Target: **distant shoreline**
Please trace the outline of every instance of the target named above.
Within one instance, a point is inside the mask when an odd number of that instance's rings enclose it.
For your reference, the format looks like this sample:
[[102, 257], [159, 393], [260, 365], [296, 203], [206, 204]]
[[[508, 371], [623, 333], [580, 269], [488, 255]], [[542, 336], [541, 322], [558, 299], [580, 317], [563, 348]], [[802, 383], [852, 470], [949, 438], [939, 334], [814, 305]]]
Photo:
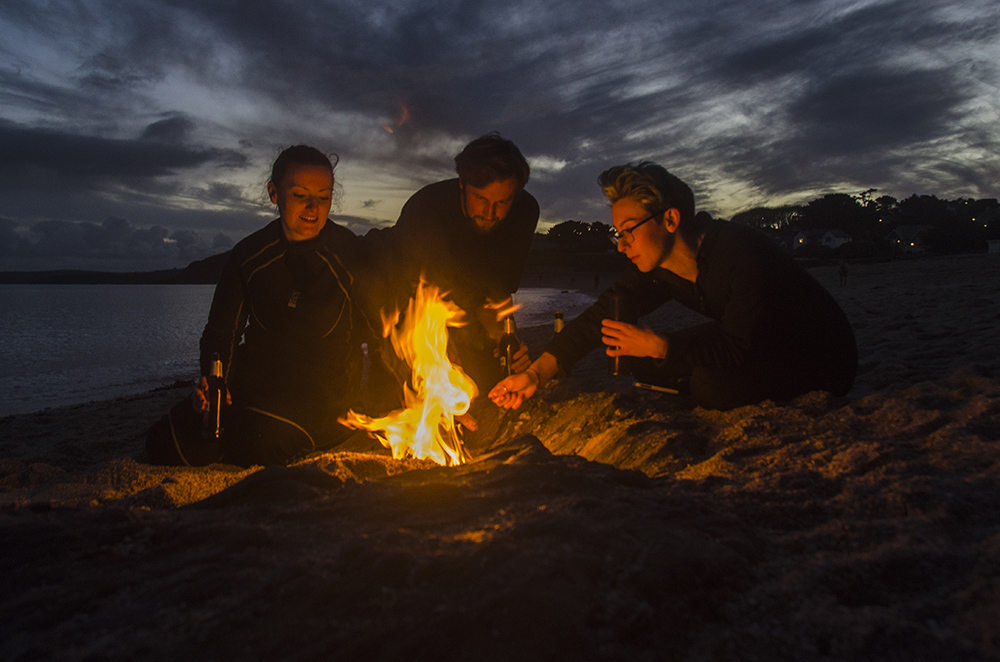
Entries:
[[80, 270], [14, 271], [0, 272], [0, 284], [26, 284], [31, 285], [56, 284], [217, 284], [223, 267], [228, 256], [228, 252], [194, 262], [183, 268], [143, 272], [112, 272]]

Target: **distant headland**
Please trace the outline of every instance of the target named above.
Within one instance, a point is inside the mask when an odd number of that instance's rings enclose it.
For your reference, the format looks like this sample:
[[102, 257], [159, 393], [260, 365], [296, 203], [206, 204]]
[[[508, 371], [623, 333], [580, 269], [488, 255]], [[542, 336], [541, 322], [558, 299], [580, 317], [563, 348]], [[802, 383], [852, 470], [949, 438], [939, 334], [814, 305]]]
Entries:
[[196, 261], [183, 268], [143, 272], [107, 272], [80, 270], [21, 271], [0, 272], [0, 284], [213, 284], [217, 283], [229, 254], [229, 251]]

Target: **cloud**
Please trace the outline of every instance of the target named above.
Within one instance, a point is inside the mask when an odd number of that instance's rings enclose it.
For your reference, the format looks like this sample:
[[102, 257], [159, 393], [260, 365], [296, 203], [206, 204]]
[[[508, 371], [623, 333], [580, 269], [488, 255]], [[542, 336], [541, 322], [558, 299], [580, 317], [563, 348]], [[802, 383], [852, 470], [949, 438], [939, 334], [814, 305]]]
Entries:
[[0, 223], [0, 256], [24, 259], [53, 258], [63, 259], [72, 258], [81, 264], [87, 261], [112, 269], [116, 262], [131, 264], [136, 260], [184, 265], [224, 250], [233, 244], [224, 234], [216, 235], [211, 242], [192, 230], [170, 230], [159, 225], [143, 228], [135, 227], [126, 219], [111, 217], [100, 223], [76, 222], [49, 220], [36, 223], [25, 232], [18, 233], [11, 222]]
[[679, 2], [675, 0], [614, 0], [604, 3], [514, 1], [499, 7], [471, 0], [377, 2], [346, 0], [262, 5], [151, 0], [124, 6], [109, 0], [48, 4], [11, 0], [0, 7], [5, 63], [0, 65], [0, 139], [14, 151], [0, 153], [0, 213], [22, 226], [40, 219], [89, 221], [115, 216], [143, 225], [239, 237], [263, 219], [259, 198], [267, 166], [280, 147], [305, 141], [341, 155], [337, 179], [349, 193], [341, 218], [360, 227], [392, 221], [406, 198], [423, 184], [453, 175], [452, 158], [467, 141], [494, 129], [515, 141], [534, 166], [529, 188], [542, 205], [543, 221], [605, 220], [606, 208], [593, 180], [607, 166], [643, 158], [656, 159], [692, 183], [700, 203], [725, 216], [746, 208], [824, 192], [872, 188], [900, 197], [921, 190], [947, 196], [997, 197], [1000, 121], [995, 101], [1000, 74], [1000, 14], [991, 0], [788, 0]]
[[17, 225], [9, 219], [4, 218], [0, 218], [0, 258], [6, 257], [14, 254], [19, 242], [19, 238], [16, 232]]
[[381, 227], [387, 226], [386, 222], [371, 218], [351, 215], [337, 214], [331, 214], [328, 219], [337, 224], [347, 228], [357, 235], [365, 235], [369, 229]]
[[903, 144], [914, 144], [936, 140], [948, 131], [957, 120], [960, 107], [968, 100], [949, 71], [932, 71], [889, 72], [874, 70], [827, 78], [809, 86], [801, 97], [788, 106], [789, 119], [797, 128], [798, 138], [806, 147], [821, 153], [833, 155], [861, 155]]
[[51, 130], [25, 127], [4, 121], [0, 125], [0, 140], [5, 148], [0, 154], [0, 171], [29, 168], [35, 168], [62, 176], [87, 181], [97, 178], [111, 178], [119, 180], [132, 180], [159, 177], [174, 174], [181, 170], [210, 164], [223, 168], [243, 167], [247, 160], [239, 151], [213, 148], [201, 148], [172, 144], [149, 140], [132, 140], [91, 136]]
[[154, 122], [146, 127], [141, 136], [141, 140], [151, 140], [166, 143], [184, 143], [195, 126], [194, 122], [182, 115], [175, 115]]

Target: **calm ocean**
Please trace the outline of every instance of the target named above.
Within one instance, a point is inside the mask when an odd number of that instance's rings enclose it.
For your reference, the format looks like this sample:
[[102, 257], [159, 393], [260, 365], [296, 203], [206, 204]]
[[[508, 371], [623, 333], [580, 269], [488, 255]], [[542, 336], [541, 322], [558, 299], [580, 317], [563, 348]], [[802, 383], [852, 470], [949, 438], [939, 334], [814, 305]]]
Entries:
[[[0, 285], [0, 416], [31, 412], [45, 408], [112, 398], [145, 391], [197, 376], [198, 342], [208, 314], [214, 290], [214, 285]], [[567, 321], [594, 302], [593, 295], [547, 288], [522, 288], [513, 299], [523, 307], [514, 314], [518, 325], [525, 327], [551, 323], [554, 309], [564, 310]]]

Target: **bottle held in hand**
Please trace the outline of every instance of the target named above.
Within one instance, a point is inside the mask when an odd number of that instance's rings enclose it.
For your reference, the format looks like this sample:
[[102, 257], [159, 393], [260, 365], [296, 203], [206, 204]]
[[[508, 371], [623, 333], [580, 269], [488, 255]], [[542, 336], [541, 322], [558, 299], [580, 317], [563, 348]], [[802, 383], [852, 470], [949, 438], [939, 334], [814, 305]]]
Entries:
[[504, 331], [499, 342], [499, 350], [502, 373], [505, 377], [513, 374], [514, 356], [520, 347], [520, 342], [516, 335], [514, 320], [512, 315], [508, 315], [504, 320]]
[[[614, 291], [611, 296], [608, 314], [610, 319], [635, 324], [637, 319], [628, 302], [620, 292]], [[608, 370], [609, 376], [622, 376], [630, 374], [628, 357], [620, 356], [609, 357]]]
[[218, 440], [221, 433], [221, 414], [223, 402], [225, 395], [225, 386], [222, 374], [222, 364], [218, 353], [213, 353], [212, 357], [210, 373], [207, 378], [208, 386], [207, 395], [209, 408], [203, 433], [207, 440]]

